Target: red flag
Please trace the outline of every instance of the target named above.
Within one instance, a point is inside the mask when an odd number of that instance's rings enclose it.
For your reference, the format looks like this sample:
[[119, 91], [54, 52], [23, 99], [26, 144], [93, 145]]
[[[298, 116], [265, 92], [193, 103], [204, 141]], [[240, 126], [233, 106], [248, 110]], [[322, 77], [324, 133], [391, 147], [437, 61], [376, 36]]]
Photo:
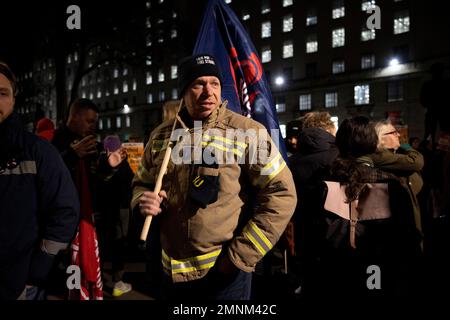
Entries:
[[76, 237], [71, 245], [72, 264], [79, 266], [81, 273], [81, 289], [71, 289], [69, 292], [69, 299], [74, 300], [103, 300], [103, 285], [101, 275], [98, 243], [94, 219], [90, 192], [88, 178], [85, 166], [84, 160], [80, 159], [77, 165], [76, 172], [76, 179], [75, 183], [80, 197], [80, 208], [81, 218]]

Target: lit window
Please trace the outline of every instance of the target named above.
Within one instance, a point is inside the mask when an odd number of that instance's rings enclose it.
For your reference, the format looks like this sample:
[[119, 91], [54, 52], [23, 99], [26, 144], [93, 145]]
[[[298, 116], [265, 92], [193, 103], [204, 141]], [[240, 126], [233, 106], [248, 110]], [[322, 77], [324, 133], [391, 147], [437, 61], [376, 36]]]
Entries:
[[232, 2], [232, 0], [225, 0], [225, 4], [226, 3], [228, 4]]
[[407, 10], [396, 13], [394, 17], [394, 34], [399, 34], [409, 32], [410, 28], [410, 23], [409, 12]]
[[102, 130], [103, 128], [103, 119], [99, 119], [98, 126], [99, 130]]
[[111, 127], [111, 119], [109, 118], [107, 118], [107, 129], [110, 129]]
[[171, 68], [171, 79], [177, 79], [178, 75], [178, 69], [176, 65], [172, 65]]
[[283, 4], [282, 5], [283, 7], [287, 7], [293, 5], [293, 0], [283, 0]]
[[119, 89], [116, 83], [114, 86], [114, 93], [116, 96], [119, 92]]
[[160, 89], [159, 94], [159, 101], [164, 101], [165, 99], [165, 93], [164, 89]]
[[286, 110], [285, 98], [283, 97], [277, 97], [275, 101], [276, 112], [279, 113], [285, 112]]
[[243, 14], [242, 19], [244, 21], [251, 19], [250, 18], [250, 14]]
[[157, 41], [159, 42], [157, 43], [163, 43], [164, 41], [165, 40], [161, 37], [159, 37]]
[[364, 26], [362, 27], [361, 36], [361, 41], [365, 41], [374, 40], [376, 37], [376, 33], [375, 29], [366, 29], [368, 28]]
[[70, 53], [67, 57], [67, 62], [69, 65], [72, 61], [71, 55]]
[[163, 70], [161, 68], [158, 73], [158, 81], [160, 82], [164, 82], [165, 80], [165, 75]]
[[338, 93], [336, 92], [325, 93], [325, 107], [328, 108], [337, 107], [338, 105]]
[[311, 94], [307, 94], [303, 95], [300, 95], [299, 100], [299, 109], [302, 110], [310, 110], [311, 108]]
[[158, 19], [157, 22], [159, 24], [161, 24], [165, 21], [162, 19]]
[[123, 70], [122, 75], [124, 76], [128, 75], [128, 68], [125, 67]]
[[271, 36], [271, 23], [270, 21], [266, 21], [261, 24], [261, 38], [267, 38]]
[[86, 97], [86, 93], [84, 90], [82, 93], [82, 97], [84, 100], [87, 96]]
[[270, 12], [271, 11], [270, 4], [269, 0], [262, 0], [261, 11], [262, 14], [265, 14]]
[[317, 15], [315, 11], [316, 10], [311, 10], [307, 15], [306, 20], [306, 24], [307, 26], [316, 25], [317, 23]]
[[94, 95], [93, 92], [90, 92], [89, 97], [90, 100], [93, 100], [94, 99]]
[[127, 81], [124, 81], [123, 84], [123, 91], [124, 93], [128, 92], [128, 85]]
[[116, 118], [116, 128], [121, 128], [121, 118], [122, 117], [118, 116]]
[[172, 17], [173, 19], [177, 18], [177, 13], [175, 12], [172, 13]]
[[289, 32], [293, 30], [293, 17], [292, 15], [288, 15], [283, 18], [283, 32]]
[[369, 104], [370, 100], [370, 88], [368, 84], [364, 84], [362, 85], [358, 85], [354, 87], [354, 104], [356, 105], [360, 105]]
[[171, 98], [175, 100], [176, 99], [178, 98], [178, 90], [175, 88], [173, 88], [171, 92]]
[[146, 72], [146, 84], [152, 84], [152, 76], [151, 72]]
[[291, 41], [285, 41], [283, 45], [283, 58], [289, 58], [294, 56], [294, 51], [293, 42]]
[[373, 54], [369, 54], [371, 55], [365, 55], [361, 57], [361, 69], [367, 69], [374, 68], [375, 66], [375, 55]]
[[131, 118], [128, 114], [125, 119], [126, 125], [126, 127], [129, 127], [127, 128], [131, 127]]
[[151, 5], [150, 1], [147, 1], [146, 3], [146, 7], [148, 10], [151, 6]]
[[271, 61], [271, 51], [270, 47], [265, 47], [262, 49], [261, 60], [262, 58], [262, 63], [266, 63]]
[[78, 54], [76, 51], [74, 54], [74, 61], [78, 61]]
[[145, 24], [147, 28], [151, 28], [151, 24], [150, 17], [147, 17], [146, 20]]
[[110, 96], [110, 92], [109, 89], [106, 89], [105, 94], [105, 96], [108, 96], [106, 97]]
[[118, 78], [119, 72], [117, 68], [115, 68], [113, 72], [113, 76], [114, 78]]
[[102, 93], [101, 89], [98, 89], [97, 92], [97, 98], [101, 98], [102, 97]]
[[400, 81], [391, 81], [387, 83], [387, 102], [403, 101], [403, 83]]
[[151, 104], [152, 102], [153, 104], [153, 94], [151, 93], [150, 92], [147, 96], [147, 103]]
[[136, 91], [137, 87], [137, 83], [136, 79], [133, 79], [132, 86], [132, 90], [135, 91]]
[[146, 65], [149, 66], [153, 65], [152, 64], [152, 60], [147, 57], [146, 61]]
[[172, 39], [177, 37], [177, 31], [175, 28], [171, 30], [171, 37]]
[[332, 66], [332, 72], [333, 74], [337, 74], [345, 72], [345, 62], [342, 60], [338, 60], [340, 61], [333, 61]]
[[341, 47], [345, 45], [345, 30], [344, 28], [340, 28], [338, 29], [334, 29], [332, 32], [332, 46], [333, 48], [337, 47]]
[[306, 48], [306, 53], [310, 53], [317, 52], [318, 50], [318, 46], [317, 35], [314, 34], [307, 37]]
[[345, 16], [345, 11], [344, 0], [334, 0], [333, 2], [332, 17], [333, 19], [337, 19], [341, 18]]
[[160, 4], [164, 2], [164, 0], [159, 0], [159, 2]]
[[375, 0], [362, 0], [361, 5], [361, 9], [362, 11], [366, 11], [370, 9], [374, 9], [375, 7]]

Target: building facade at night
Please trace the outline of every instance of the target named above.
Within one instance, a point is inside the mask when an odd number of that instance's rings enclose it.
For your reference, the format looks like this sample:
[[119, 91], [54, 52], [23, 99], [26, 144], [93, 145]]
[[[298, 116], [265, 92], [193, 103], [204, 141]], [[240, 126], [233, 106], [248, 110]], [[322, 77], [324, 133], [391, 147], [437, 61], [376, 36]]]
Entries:
[[[424, 81], [430, 78], [428, 71], [432, 64], [442, 62], [448, 68], [450, 64], [450, 23], [437, 8], [418, 0], [331, 0], [319, 1], [279, 0], [226, 0], [247, 29], [260, 56], [267, 76], [270, 82], [283, 133], [288, 122], [310, 111], [329, 111], [337, 123], [348, 117], [360, 114], [376, 119], [390, 117], [399, 124], [408, 127], [409, 135], [422, 137], [425, 110], [420, 103], [420, 89]], [[103, 135], [115, 133], [126, 139], [143, 136], [144, 132], [158, 124], [162, 117], [161, 107], [165, 101], [177, 98], [177, 61], [192, 51], [206, 1], [201, 1], [151, 0], [135, 2], [142, 14], [130, 18], [139, 28], [140, 41], [136, 47], [126, 49], [138, 55], [145, 51], [145, 58], [137, 64], [118, 59], [106, 60], [81, 78], [77, 93], [79, 97], [90, 98], [100, 106], [99, 132]], [[19, 108], [20, 113], [31, 114], [40, 104], [49, 117], [55, 120], [61, 118], [57, 114], [55, 86], [55, 61], [48, 57], [34, 62], [33, 69], [19, 76], [24, 91], [31, 93]], [[65, 56], [66, 91], [71, 91], [80, 57], [76, 47]], [[88, 69], [104, 57], [104, 48], [99, 45], [89, 49], [84, 63]], [[368, 18], [372, 23], [372, 30], [367, 27]], [[36, 85], [40, 90], [32, 89]]]

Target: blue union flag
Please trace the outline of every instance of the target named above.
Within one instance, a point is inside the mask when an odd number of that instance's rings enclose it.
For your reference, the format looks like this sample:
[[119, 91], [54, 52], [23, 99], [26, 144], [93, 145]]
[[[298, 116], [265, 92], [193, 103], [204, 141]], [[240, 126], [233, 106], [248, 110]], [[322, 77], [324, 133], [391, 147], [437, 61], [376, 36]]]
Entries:
[[[264, 73], [260, 59], [249, 36], [235, 14], [223, 0], [209, 0], [198, 36], [194, 50], [194, 54], [206, 53], [214, 55], [222, 71], [223, 80], [222, 97], [229, 101], [228, 108], [245, 116], [252, 118], [265, 126], [268, 130], [279, 129], [279, 125], [269, 84]], [[272, 135], [285, 159], [287, 159], [284, 143], [281, 134], [278, 134], [278, 139]]]

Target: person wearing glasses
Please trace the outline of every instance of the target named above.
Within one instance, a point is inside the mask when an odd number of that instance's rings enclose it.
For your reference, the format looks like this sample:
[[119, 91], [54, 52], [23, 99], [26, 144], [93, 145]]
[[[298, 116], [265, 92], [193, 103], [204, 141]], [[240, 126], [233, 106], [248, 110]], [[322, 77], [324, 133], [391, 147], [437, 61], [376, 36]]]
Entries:
[[375, 129], [378, 136], [378, 144], [376, 153], [372, 154], [371, 157], [374, 163], [375, 167], [393, 174], [398, 177], [403, 186], [407, 189], [414, 209], [415, 220], [417, 229], [422, 231], [421, 222], [421, 217], [419, 204], [417, 199], [417, 195], [422, 188], [423, 182], [420, 173], [424, 165], [424, 160], [422, 154], [407, 144], [402, 146], [400, 143], [400, 134], [394, 126], [388, 121], [380, 121], [375, 124]]

